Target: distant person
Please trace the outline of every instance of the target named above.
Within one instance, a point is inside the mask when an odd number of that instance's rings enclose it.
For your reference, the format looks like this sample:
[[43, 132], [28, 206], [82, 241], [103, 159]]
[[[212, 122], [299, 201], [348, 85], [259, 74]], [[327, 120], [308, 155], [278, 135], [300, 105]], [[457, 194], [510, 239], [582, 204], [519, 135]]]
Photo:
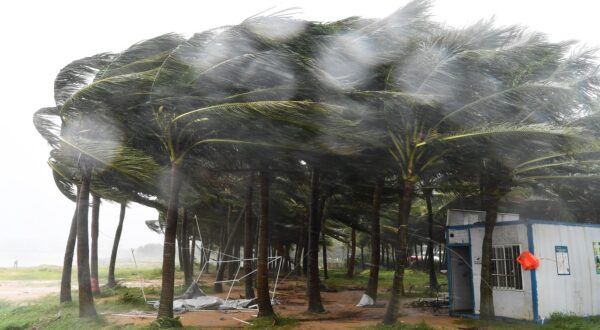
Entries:
[[14, 269], [17, 269], [18, 267], [18, 260], [15, 260], [14, 263]]

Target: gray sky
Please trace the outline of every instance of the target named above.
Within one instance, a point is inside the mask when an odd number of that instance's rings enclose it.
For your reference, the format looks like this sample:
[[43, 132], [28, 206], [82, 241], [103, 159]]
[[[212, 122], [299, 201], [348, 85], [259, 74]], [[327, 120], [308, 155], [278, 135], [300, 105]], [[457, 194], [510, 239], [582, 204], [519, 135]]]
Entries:
[[[0, 32], [2, 47], [0, 54], [0, 86], [3, 118], [0, 122], [0, 136], [3, 146], [0, 173], [0, 267], [9, 267], [16, 258], [21, 265], [61, 264], [68, 228], [75, 205], [62, 196], [56, 188], [46, 162], [49, 149], [32, 125], [32, 114], [39, 108], [53, 105], [53, 81], [59, 70], [73, 60], [105, 51], [119, 51], [138, 41], [169, 32], [189, 34], [228, 24], [235, 24], [252, 15], [275, 6], [279, 9], [300, 6], [298, 17], [311, 20], [332, 21], [350, 16], [383, 17], [408, 2], [375, 0], [363, 1], [266, 0], [238, 1], [163, 0], [41, 1], [22, 0], [0, 2]], [[498, 24], [519, 23], [548, 34], [552, 40], [577, 39], [589, 46], [600, 46], [600, 22], [597, 18], [600, 2], [579, 0], [562, 1], [524, 0], [438, 0], [433, 9], [434, 19], [455, 26], [465, 26], [480, 19], [495, 16]], [[128, 209], [121, 244], [121, 248], [128, 249], [148, 243], [161, 243], [162, 237], [145, 228], [144, 220], [156, 218], [155, 210], [133, 205]], [[104, 202], [100, 214], [100, 258], [108, 258], [118, 218], [118, 205]]]

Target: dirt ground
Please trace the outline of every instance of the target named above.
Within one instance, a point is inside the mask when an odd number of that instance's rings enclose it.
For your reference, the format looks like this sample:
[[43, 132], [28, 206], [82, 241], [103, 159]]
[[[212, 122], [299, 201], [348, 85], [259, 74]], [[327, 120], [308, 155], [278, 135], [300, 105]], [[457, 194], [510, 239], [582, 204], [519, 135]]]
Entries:
[[[301, 322], [295, 329], [323, 330], [357, 328], [375, 324], [381, 321], [386, 310], [382, 307], [368, 308], [355, 307], [362, 294], [363, 290], [347, 290], [336, 292], [322, 292], [322, 299], [326, 312], [321, 314], [307, 313], [304, 282], [292, 280], [286, 280], [277, 287], [276, 299], [280, 304], [273, 306], [277, 314], [296, 319]], [[242, 321], [251, 322], [256, 316], [256, 312], [247, 310], [235, 310], [231, 311], [203, 311], [189, 312], [179, 315], [183, 325], [202, 328], [241, 328], [246, 324]], [[60, 289], [60, 281], [29, 281], [0, 281], [0, 300], [16, 302], [23, 302], [37, 299], [52, 294], [58, 294]], [[407, 306], [410, 300], [403, 300], [403, 305], [401, 321], [408, 323], [419, 323], [424, 320], [430, 325], [440, 329], [454, 330], [460, 327], [452, 322], [456, 319], [445, 314], [446, 310], [442, 310], [440, 315], [435, 315], [431, 308], [414, 308]], [[133, 310], [127, 313], [103, 315], [111, 322], [119, 325], [132, 324], [148, 324], [155, 320], [156, 312], [145, 312]], [[233, 287], [231, 295], [233, 299], [241, 298], [243, 294], [243, 287]], [[160, 284], [160, 280], [145, 280], [143, 286], [155, 286]], [[138, 280], [123, 284], [130, 287], [138, 287], [142, 284]], [[229, 287], [224, 287], [225, 293], [215, 294], [222, 298], [226, 298]], [[205, 278], [209, 284], [213, 281], [209, 278]]]
[[[335, 292], [322, 292], [322, 299], [326, 312], [321, 314], [306, 313], [307, 301], [305, 297], [304, 282], [288, 280], [277, 287], [276, 300], [280, 303], [274, 306], [275, 312], [283, 316], [297, 319], [301, 323], [293, 329], [324, 330], [358, 328], [375, 324], [381, 321], [385, 312], [385, 307], [367, 308], [355, 307], [362, 294], [363, 290], [350, 290]], [[245, 325], [242, 321], [251, 322], [256, 316], [256, 312], [245, 310], [235, 310], [231, 311], [203, 311], [189, 312], [179, 315], [184, 326], [190, 326], [204, 328], [241, 328]], [[422, 309], [405, 306], [412, 300], [403, 300], [403, 315], [400, 320], [407, 323], [419, 323], [423, 321], [436, 328], [451, 330], [459, 329], [458, 325], [454, 324], [455, 318], [450, 317], [446, 314], [447, 310], [440, 311], [441, 315], [435, 315], [431, 308]], [[107, 315], [108, 319], [117, 324], [147, 324], [153, 321], [156, 314], [135, 312], [130, 315]], [[243, 288], [236, 287], [232, 290], [231, 298], [235, 299], [243, 297]], [[226, 298], [228, 288], [224, 288], [226, 292], [215, 296]]]

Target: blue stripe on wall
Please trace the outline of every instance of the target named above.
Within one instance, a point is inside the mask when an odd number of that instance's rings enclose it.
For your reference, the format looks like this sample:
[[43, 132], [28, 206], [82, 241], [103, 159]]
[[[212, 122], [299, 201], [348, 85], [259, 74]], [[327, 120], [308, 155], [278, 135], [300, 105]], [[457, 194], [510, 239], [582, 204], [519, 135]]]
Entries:
[[[536, 270], [531, 270], [530, 273], [531, 278], [532, 298], [533, 320], [536, 322], [540, 322], [539, 314], [538, 297], [538, 292], [536, 274]], [[533, 237], [533, 229], [531, 223], [527, 223], [527, 231], [528, 247], [530, 252], [535, 255], [535, 249]]]

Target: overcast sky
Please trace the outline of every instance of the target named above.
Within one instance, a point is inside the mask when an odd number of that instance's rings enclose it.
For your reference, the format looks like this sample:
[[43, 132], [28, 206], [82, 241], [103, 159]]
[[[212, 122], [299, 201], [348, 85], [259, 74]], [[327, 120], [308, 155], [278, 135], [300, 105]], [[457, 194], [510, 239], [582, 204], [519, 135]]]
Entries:
[[[61, 264], [69, 225], [74, 209], [74, 204], [61, 195], [55, 187], [47, 161], [49, 148], [32, 125], [32, 114], [39, 108], [53, 105], [53, 83], [55, 76], [62, 67], [76, 59], [102, 52], [123, 50], [135, 42], [169, 32], [176, 32], [188, 35], [218, 26], [238, 23], [245, 18], [272, 7], [279, 9], [299, 6], [298, 17], [310, 20], [331, 21], [351, 16], [384, 17], [408, 1], [340, 1], [310, 0], [298, 1], [260, 0], [245, 1], [155, 0], [41, 1], [14, 0], [0, 2], [0, 33], [2, 46], [0, 52], [0, 82], [1, 102], [0, 139], [2, 147], [0, 166], [0, 267], [9, 267], [16, 258], [21, 265]], [[577, 39], [589, 46], [600, 46], [600, 22], [597, 18], [600, 2], [579, 0], [562, 1], [522, 0], [438, 0], [433, 7], [434, 19], [460, 28], [481, 19], [495, 16], [498, 24], [522, 24], [546, 33], [553, 40]], [[155, 210], [133, 205], [128, 209], [121, 244], [121, 248], [128, 249], [148, 243], [160, 243], [163, 237], [145, 228], [144, 220], [157, 218]], [[108, 258], [118, 218], [118, 205], [104, 202], [100, 214], [100, 258]]]

